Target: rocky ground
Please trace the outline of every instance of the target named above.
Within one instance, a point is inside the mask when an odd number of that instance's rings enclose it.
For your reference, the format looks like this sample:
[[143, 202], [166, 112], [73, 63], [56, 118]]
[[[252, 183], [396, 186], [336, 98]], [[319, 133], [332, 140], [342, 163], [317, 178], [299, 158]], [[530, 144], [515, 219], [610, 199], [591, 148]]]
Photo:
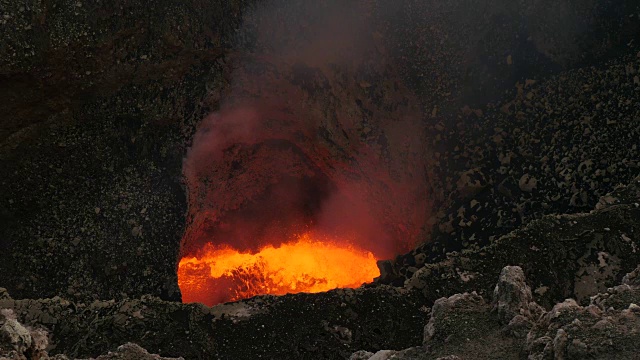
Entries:
[[[419, 294], [388, 287], [380, 287], [371, 289], [337, 290], [318, 295], [302, 294], [278, 297], [264, 296], [238, 303], [209, 308], [198, 304], [187, 305], [146, 296], [139, 300], [99, 301], [88, 304], [75, 303], [59, 298], [40, 300], [14, 300], [7, 298], [0, 300], [0, 308], [12, 310], [21, 323], [32, 328], [47, 328], [51, 337], [49, 352], [65, 354], [72, 358], [97, 356], [109, 349], [115, 349], [118, 345], [133, 341], [152, 352], [157, 352], [165, 356], [182, 356], [188, 359], [298, 358], [303, 359], [332, 358], [346, 358], [354, 351], [361, 348], [374, 349], [408, 347], [420, 342], [421, 334], [413, 330], [423, 327], [426, 308]], [[8, 351], [22, 349], [17, 341], [1, 344], [0, 350]]]
[[556, 304], [548, 311], [536, 303], [521, 268], [507, 265], [502, 270], [491, 297], [482, 297], [475, 292], [458, 294], [438, 299], [432, 307], [430, 317], [424, 329], [423, 346], [398, 351], [382, 350], [377, 352], [359, 351], [351, 355], [350, 360], [385, 359], [437, 359], [441, 360], [480, 359], [638, 359], [637, 335], [640, 330], [640, 308], [637, 304], [640, 294], [638, 279], [640, 267], [625, 276], [621, 285], [610, 288], [605, 292], [591, 297], [588, 305], [581, 306], [572, 299]]
[[[356, 99], [351, 87], [371, 96], [371, 106], [392, 112], [392, 107], [373, 96], [385, 86], [366, 82], [344, 86], [363, 74], [376, 79], [392, 74], [402, 78], [422, 110], [428, 150], [415, 156], [426, 163], [431, 209], [421, 233], [431, 241], [381, 265], [382, 274], [377, 283], [358, 289], [254, 299], [210, 308], [173, 302], [180, 299], [176, 271], [188, 207], [181, 165], [197, 125], [237, 84], [231, 80], [236, 59], [255, 55], [257, 40], [241, 18], [256, 7], [250, 1], [116, 1], [109, 4], [65, 1], [0, 2], [0, 221], [0, 286], [9, 290], [0, 292], [0, 358], [92, 358], [110, 359], [174, 357], [195, 358], [448, 358], [633, 358], [636, 346], [638, 290], [633, 271], [640, 262], [639, 151], [640, 55], [636, 37], [640, 31], [640, 9], [637, 1], [441, 1], [362, 2], [374, 32], [369, 34], [377, 51], [383, 51], [391, 68], [335, 73], [333, 89], [347, 89], [340, 99]], [[345, 128], [328, 122], [323, 142], [343, 144]], [[321, 86], [326, 77], [299, 78], [299, 88]], [[318, 70], [315, 56], [301, 58], [307, 73]], [[293, 0], [283, 16], [297, 14], [304, 2]], [[323, 107], [328, 99], [310, 96], [308, 104]], [[280, 71], [292, 83], [297, 72]], [[364, 132], [365, 122], [353, 126]]]
[[[409, 267], [414, 267], [416, 257], [426, 256], [426, 262], [442, 259], [447, 252], [482, 248], [500, 236], [547, 214], [574, 213], [590, 209], [608, 192], [637, 176], [639, 167], [638, 120], [640, 116], [638, 105], [640, 92], [640, 51], [601, 66], [575, 70], [538, 82], [532, 80], [517, 84], [513, 99], [496, 104], [483, 111], [467, 109], [460, 114], [457, 130], [446, 129], [442, 122], [433, 126], [433, 131], [438, 134], [433, 142], [453, 142], [449, 149], [436, 153], [435, 171], [448, 181], [444, 185], [447, 198], [442, 201], [451, 205], [441, 207], [432, 235], [433, 242], [421, 246], [406, 256], [396, 259], [396, 271], [406, 273]], [[466, 164], [460, 172], [450, 171], [461, 163]]]

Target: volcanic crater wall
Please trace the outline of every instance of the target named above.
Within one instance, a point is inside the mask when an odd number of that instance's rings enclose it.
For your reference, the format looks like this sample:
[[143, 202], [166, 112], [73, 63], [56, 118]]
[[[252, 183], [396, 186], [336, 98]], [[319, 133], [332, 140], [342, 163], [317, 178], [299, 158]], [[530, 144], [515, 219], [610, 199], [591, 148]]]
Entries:
[[[16, 298], [63, 296], [78, 300], [122, 298], [149, 294], [179, 300], [176, 275], [182, 237], [184, 253], [206, 240], [210, 225], [245, 218], [252, 203], [257, 211], [284, 193], [297, 195], [278, 208], [300, 217], [286, 222], [316, 221], [330, 199], [347, 192], [375, 217], [379, 216], [392, 239], [411, 242], [422, 228], [459, 226], [459, 206], [479, 199], [462, 196], [455, 187], [480, 184], [485, 198], [493, 198], [496, 177], [518, 187], [519, 175], [489, 174], [483, 170], [500, 168], [493, 157], [472, 150], [486, 143], [475, 136], [478, 132], [504, 137], [510, 124], [524, 116], [544, 123], [547, 108], [561, 109], [584, 85], [611, 84], [601, 95], [618, 90], [614, 82], [625, 84], [625, 93], [634, 94], [634, 75], [628, 72], [629, 59], [610, 70], [601, 67], [605, 60], [627, 52], [636, 57], [632, 40], [638, 29], [638, 1], [436, 1], [368, 1], [346, 6], [340, 2], [287, 1], [285, 6], [265, 6], [266, 12], [250, 1], [119, 1], [106, 4], [46, 0], [28, 4], [0, 0], [1, 22], [0, 44], [0, 122], [0, 282]], [[206, 159], [188, 180], [189, 209], [182, 185], [183, 158], [199, 121], [218, 109], [218, 114], [204, 121], [202, 128], [218, 128], [240, 111], [255, 112], [261, 119], [253, 130], [218, 148], [220, 156]], [[560, 71], [593, 64], [600, 67], [570, 73], [572, 91], [549, 95], [554, 101], [530, 101], [526, 96], [547, 92], [547, 88], [514, 90], [517, 101], [504, 100], [504, 91], [529, 79], [540, 80]], [[430, 221], [419, 224], [424, 209], [393, 204], [422, 189], [402, 186], [386, 211], [390, 180], [401, 185], [424, 175], [418, 164], [430, 157], [428, 206], [434, 208]], [[425, 115], [431, 152], [420, 156], [421, 142], [402, 148], [408, 118], [416, 118]], [[574, 193], [570, 186], [546, 212], [587, 210], [598, 198], [594, 195], [579, 207], [568, 206]], [[466, 240], [447, 232], [436, 234], [448, 246], [421, 249], [417, 252], [442, 255], [447, 249], [460, 249]], [[227, 166], [230, 171], [264, 176], [250, 190], [243, 188], [253, 181], [229, 181], [215, 166]], [[589, 98], [554, 116], [550, 132], [565, 118], [581, 118]], [[274, 166], [256, 167], [258, 156], [286, 156], [296, 171]], [[630, 113], [635, 107], [613, 101], [600, 104], [610, 114]], [[609, 188], [630, 176], [631, 167], [620, 167], [622, 176], [601, 176]], [[489, 236], [498, 219], [483, 215], [488, 221], [475, 223]], [[223, 193], [199, 180], [207, 178], [232, 187]], [[482, 108], [487, 101], [508, 105], [507, 113]], [[565, 87], [565, 78], [557, 77], [544, 84], [552, 90]], [[624, 143], [616, 145], [617, 162], [624, 165]], [[592, 157], [607, 157], [609, 152], [603, 145]], [[510, 199], [499, 205], [508, 213], [513, 206]], [[476, 172], [478, 155], [485, 156], [480, 173]], [[338, 16], [334, 22], [325, 16], [333, 8]], [[242, 201], [226, 199], [236, 189]], [[183, 237], [184, 217], [188, 210], [189, 226]], [[591, 132], [588, 141], [597, 141], [600, 134]], [[513, 133], [514, 144], [526, 137]], [[232, 151], [242, 154], [234, 164]], [[606, 117], [596, 121], [606, 129]], [[518, 162], [516, 166], [528, 167], [532, 162]], [[559, 146], [544, 151], [567, 151]]]
[[318, 4], [290, 8], [271, 5], [257, 8], [246, 17], [244, 31], [256, 37], [250, 44], [246, 44], [229, 61], [234, 65], [229, 92], [224, 94], [220, 110], [203, 121], [185, 160], [184, 169], [189, 191], [189, 226], [183, 240], [183, 252], [192, 254], [205, 243], [226, 243], [242, 250], [255, 250], [266, 241], [278, 243], [307, 228], [351, 238], [361, 247], [385, 258], [410, 249], [425, 235], [423, 226], [428, 216], [425, 134], [420, 104], [398, 75], [368, 17], [366, 4]]
[[93, 300], [154, 294], [166, 299], [179, 300], [176, 267], [187, 204], [182, 185], [182, 158], [192, 133], [189, 129], [205, 115], [212, 104], [200, 102], [208, 93], [207, 84], [219, 83], [221, 71], [217, 61], [231, 44], [231, 35], [239, 25], [244, 1], [193, 2], [159, 1], [91, 3], [65, 1], [1, 2], [0, 59], [0, 224], [0, 282], [18, 298], [34, 298], [60, 296], [70, 299]]

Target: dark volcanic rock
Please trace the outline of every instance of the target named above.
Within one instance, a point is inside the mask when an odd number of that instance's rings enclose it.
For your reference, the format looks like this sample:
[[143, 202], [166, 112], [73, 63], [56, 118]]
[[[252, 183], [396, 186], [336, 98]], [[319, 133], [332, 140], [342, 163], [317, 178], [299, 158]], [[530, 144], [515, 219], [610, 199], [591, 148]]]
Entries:
[[88, 304], [73, 303], [59, 298], [40, 300], [0, 300], [0, 308], [14, 309], [19, 321], [28, 326], [43, 326], [49, 328], [55, 348], [51, 353], [61, 353], [71, 357], [97, 356], [126, 342], [135, 342], [151, 352], [167, 356], [182, 356], [188, 359], [207, 359], [211, 358], [250, 359], [260, 358], [275, 359], [291, 358], [300, 359], [334, 359], [345, 358], [358, 349], [405, 348], [421, 342], [421, 334], [426, 318], [422, 300], [419, 294], [388, 287], [336, 290], [321, 294], [306, 294], [257, 297], [243, 302], [220, 305], [210, 308], [196, 304], [189, 305], [163, 301], [148, 296], [139, 300], [99, 301]]
[[[635, 50], [632, 55], [617, 59], [604, 66], [575, 70], [539, 82], [529, 81], [517, 85], [517, 91], [513, 100], [505, 101], [489, 108], [479, 118], [474, 115], [458, 119], [459, 128], [437, 135], [433, 142], [433, 147], [442, 146], [448, 149], [436, 153], [437, 161], [433, 169], [435, 188], [443, 188], [449, 197], [436, 202], [441, 204], [429, 243], [420, 246], [411, 253], [415, 256], [424, 253], [427, 262], [435, 262], [444, 258], [447, 252], [480, 249], [502, 236], [547, 214], [579, 213], [616, 202], [615, 197], [605, 196], [622, 184], [627, 184], [638, 175], [640, 148], [636, 141], [640, 136], [640, 129], [635, 122], [640, 115], [638, 107], [631, 105], [640, 102], [639, 79], [640, 59]], [[468, 169], [482, 169], [484, 184], [475, 192], [461, 191], [458, 183], [468, 183]], [[396, 264], [396, 273], [402, 265]]]
[[501, 99], [505, 91], [518, 81], [533, 79], [577, 67], [592, 65], [622, 55], [630, 41], [636, 37], [640, 29], [639, 4], [633, 0], [606, 2], [595, 0], [538, 0], [534, 1], [482, 0], [425, 1], [419, 0], [402, 0], [391, 2], [377, 2], [379, 20], [388, 33], [392, 52], [403, 69], [407, 80], [424, 100], [426, 109], [436, 115], [443, 111], [457, 110], [467, 105], [475, 108]]
[[[636, 357], [639, 345], [635, 339], [640, 329], [640, 307], [636, 305], [640, 298], [640, 287], [622, 284], [593, 297], [590, 305], [583, 307], [570, 298], [557, 304], [548, 312], [543, 311], [534, 301], [524, 306], [540, 309], [538, 315], [528, 318], [524, 336], [513, 336], [513, 325], [523, 315], [516, 315], [510, 320], [505, 312], [492, 312], [483, 298], [475, 293], [466, 293], [438, 299], [433, 307], [430, 320], [424, 331], [425, 340], [422, 347], [414, 347], [399, 351], [383, 350], [377, 352], [359, 351], [353, 354], [350, 359], [355, 360], [383, 359], [414, 360], [449, 359], [523, 359], [631, 359]], [[502, 270], [497, 288], [504, 287], [505, 282], [522, 284], [525, 280], [516, 267], [508, 266]], [[506, 320], [510, 325], [500, 329]]]
[[16, 318], [12, 310], [8, 309], [0, 309], [0, 357], [4, 359], [6, 357], [13, 360], [31, 359], [35, 360], [47, 358], [46, 349], [48, 345], [48, 335], [46, 331], [41, 328], [34, 329], [23, 326]]
[[143, 360], [184, 360], [182, 357], [178, 358], [169, 358], [161, 357], [157, 355], [153, 354], [149, 354], [146, 350], [137, 345], [133, 343], [128, 343], [118, 347], [115, 352], [110, 352], [106, 355], [99, 356], [94, 360], [134, 360], [138, 359]]
[[[0, 34], [0, 94], [5, 101], [0, 102], [0, 168], [2, 172], [0, 202], [0, 281], [16, 298], [61, 295], [78, 299], [121, 298], [149, 293], [177, 300], [175, 266], [186, 207], [181, 181], [181, 161], [196, 122], [215, 107], [226, 86], [224, 56], [232, 47], [249, 53], [259, 47], [251, 31], [236, 33], [243, 13], [249, 14], [254, 5], [247, 1], [126, 3], [92, 4], [69, 0], [28, 4], [3, 2], [2, 26], [13, 30]], [[548, 135], [565, 126], [587, 131], [582, 124], [603, 122], [613, 127], [606, 136], [591, 129], [590, 138], [606, 140], [621, 134], [634, 139], [619, 113], [633, 110], [633, 62], [617, 63], [610, 70], [588, 69], [570, 73], [568, 84], [562, 77], [530, 90], [523, 77], [541, 77], [560, 69], [596, 63], [605, 57], [633, 51], [625, 46], [637, 32], [637, 2], [602, 3], [591, 0], [578, 6], [571, 0], [557, 2], [537, 1], [532, 3], [457, 1], [405, 1], [398, 3], [369, 2], [366, 14], [376, 30], [371, 38], [387, 45], [397, 71], [405, 75], [422, 101], [427, 114], [433, 115], [435, 163], [432, 183], [435, 206], [444, 208], [438, 223], [453, 244], [484, 244], [494, 227], [512, 230], [552, 202], [527, 196], [546, 192], [552, 200], [583, 208], [624, 178], [636, 164], [632, 152], [600, 165], [599, 160], [613, 152], [601, 147], [584, 159], [557, 155], [552, 162], [581, 162], [580, 172], [589, 172], [589, 180], [574, 178], [566, 168], [554, 166], [561, 178], [554, 183], [527, 168], [537, 161], [518, 162], [537, 152], [535, 147], [516, 152], [513, 144], [536, 143], [527, 137], [506, 138], [501, 122], [512, 124], [533, 113]], [[525, 92], [515, 102], [502, 104], [510, 115], [478, 108], [488, 93], [497, 98], [517, 80], [522, 80]], [[510, 145], [490, 153], [474, 152], [486, 140], [468, 141], [465, 137], [482, 131]], [[495, 176], [478, 157], [494, 165], [496, 157], [509, 166], [506, 177]], [[291, 82], [307, 88], [306, 69], [318, 59], [307, 56], [307, 63]], [[479, 197], [460, 203], [447, 184], [459, 184], [463, 194]], [[478, 115], [493, 125], [472, 131], [466, 130]], [[565, 85], [590, 91], [588, 100], [564, 90]], [[455, 110], [470, 103], [464, 112], [471, 120], [458, 122]], [[467, 135], [461, 137], [462, 148], [450, 142], [462, 128]], [[519, 180], [526, 175], [525, 188], [532, 192], [520, 195]], [[600, 99], [615, 89], [618, 102]], [[551, 159], [560, 145], [541, 151]], [[579, 122], [574, 125], [546, 120], [545, 113], [557, 120]], [[305, 33], [285, 30], [280, 32], [303, 38]], [[519, 128], [524, 133], [537, 128], [536, 123]], [[597, 117], [578, 111], [587, 108], [601, 115]], [[303, 2], [292, 2], [286, 11], [300, 7]], [[488, 208], [495, 209], [499, 216], [485, 216]], [[421, 253], [443, 254], [438, 247]], [[552, 205], [545, 213], [563, 209]], [[373, 100], [381, 96], [378, 91], [369, 95]], [[456, 169], [453, 176], [442, 168]], [[342, 136], [338, 130], [328, 140]]]
[[3, 31], [0, 36], [0, 119], [0, 174], [0, 283], [17, 298], [63, 296], [76, 299], [120, 298], [153, 294], [168, 299], [180, 299], [175, 270], [186, 209], [186, 202], [181, 177], [182, 157], [193, 127], [212, 104], [200, 102], [208, 93], [207, 86], [221, 88], [223, 63], [217, 61], [228, 47], [243, 3], [238, 1], [212, 3], [159, 1], [134, 3], [119, 1], [103, 4], [67, 0], [36, 2], [3, 2], [1, 6]]
[[[317, 71], [318, 54], [333, 55], [330, 51], [313, 52], [287, 71], [272, 71], [306, 97], [323, 122], [312, 138], [338, 153], [350, 147], [349, 135], [374, 145], [384, 157], [390, 140], [365, 121], [374, 104], [391, 114], [408, 99], [391, 97], [402, 84], [383, 81], [400, 73], [426, 116], [413, 124], [428, 132], [429, 150], [411, 150], [413, 158], [427, 160], [434, 216], [425, 224], [413, 224], [434, 241], [384, 264], [385, 275], [379, 279], [407, 290], [376, 284], [361, 289], [258, 298], [212, 308], [166, 301], [180, 299], [175, 270], [187, 210], [181, 163], [197, 123], [217, 106], [230, 87], [228, 75], [235, 59], [252, 56], [262, 45], [251, 31], [235, 32], [254, 7], [251, 1], [114, 1], [107, 4], [65, 0], [33, 2], [0, 1], [0, 43], [0, 269], [0, 309], [4, 309], [1, 318], [0, 356], [39, 358], [47, 343], [41, 326], [51, 331], [51, 353], [94, 357], [113, 351], [105, 358], [152, 357], [147, 352], [188, 358], [345, 358], [363, 348], [357, 357], [422, 359], [489, 358], [630, 358], [638, 354], [638, 280], [640, 217], [639, 150], [640, 56], [636, 42], [640, 27], [638, 1], [559, 0], [514, 1], [367, 1], [363, 13], [376, 29], [366, 35], [389, 61], [381, 71], [357, 63], [353, 72], [340, 72], [331, 64], [332, 77]], [[323, 109], [343, 109], [356, 132], [348, 132]], [[266, 61], [245, 71], [247, 79], [266, 71]], [[306, 32], [282, 28], [279, 33], [305, 40]], [[488, 303], [499, 278], [496, 313]], [[527, 280], [511, 268], [499, 279], [504, 266], [519, 266]], [[290, 1], [285, 11], [301, 8], [305, 1]], [[410, 178], [399, 163], [389, 167]], [[344, 107], [336, 99], [354, 99]], [[539, 304], [549, 310], [541, 318]], [[427, 342], [422, 332], [428, 320]], [[270, 93], [244, 93], [249, 97]]]
[[[466, 313], [485, 313], [490, 308], [481, 296], [474, 292], [470, 294], [466, 293], [453, 295], [447, 298], [441, 298], [436, 300], [431, 311], [431, 317], [424, 330], [424, 338], [423, 343], [428, 343], [433, 340], [437, 340], [436, 335], [440, 336], [440, 340], [448, 339], [450, 341], [451, 330], [450, 326], [457, 324], [466, 322], [455, 317], [464, 317]], [[477, 334], [468, 333], [464, 336], [472, 336]]]
[[[5, 101], [0, 102], [0, 167], [2, 174], [0, 204], [0, 282], [18, 298], [60, 295], [83, 299], [137, 296], [148, 293], [178, 299], [174, 270], [186, 207], [181, 184], [181, 160], [196, 122], [214, 107], [226, 87], [224, 54], [233, 47], [249, 53], [259, 47], [252, 31], [235, 33], [243, 14], [249, 14], [254, 5], [249, 1], [185, 2], [155, 2], [95, 4], [67, 0], [30, 3], [3, 2], [1, 26], [11, 30], [0, 34], [0, 94]], [[434, 116], [435, 161], [462, 174], [473, 169], [482, 180], [463, 187], [466, 195], [499, 187], [518, 198], [518, 180], [527, 173], [538, 181], [534, 194], [554, 185], [523, 169], [531, 163], [516, 163], [531, 150], [512, 156], [508, 151], [474, 155], [511, 164], [513, 173], [498, 181], [481, 165], [465, 160], [483, 140], [465, 141], [450, 157], [440, 148], [456, 149], [447, 139], [456, 138], [455, 116], [440, 117], [467, 104], [468, 123], [487, 111], [476, 108], [489, 97], [496, 99], [517, 80], [547, 75], [557, 70], [596, 63], [601, 59], [626, 52], [626, 46], [638, 31], [637, 3], [630, 1], [613, 2], [537, 1], [530, 3], [471, 1], [405, 1], [399, 2], [369, 2], [366, 15], [375, 29], [373, 41], [386, 44], [395, 65], [421, 97], [426, 113]], [[457, 243], [487, 242], [467, 229], [504, 227], [510, 230], [531, 213], [539, 213], [547, 200], [508, 202], [503, 207], [490, 204], [495, 192], [481, 194], [466, 205], [454, 204], [438, 220], [443, 230], [464, 225], [450, 241]], [[571, 81], [577, 87], [589, 86], [595, 107], [605, 114], [593, 121], [624, 123], [614, 114], [631, 107], [626, 98], [610, 102], [599, 100], [615, 84], [621, 97], [632, 91], [625, 80], [635, 79], [630, 67], [623, 80], [619, 65], [615, 71], [586, 70], [571, 76], [586, 79], [585, 83]], [[534, 105], [515, 103], [506, 107], [515, 114], [504, 118], [509, 124], [529, 113], [559, 112], [572, 121], [584, 121], [591, 114], [575, 114], [584, 105], [565, 107], [570, 96], [559, 90], [566, 81], [560, 79], [523, 95]], [[584, 160], [581, 171], [592, 171], [597, 177], [575, 185], [563, 182], [572, 191], [559, 197], [579, 206], [592, 204], [593, 196], [582, 187], [603, 184], [616, 184], [635, 163], [630, 155], [602, 166], [595, 154]], [[459, 178], [433, 170], [434, 206], [449, 206], [455, 198], [439, 200]], [[483, 223], [487, 207], [495, 208], [502, 216]], [[280, 35], [304, 37], [304, 33], [284, 29]], [[303, 2], [289, 2], [286, 11], [295, 11]], [[307, 87], [303, 75], [291, 80]], [[538, 101], [546, 92], [550, 98]], [[496, 130], [496, 140], [504, 132]], [[304, 60], [313, 63], [314, 55]]]
[[[426, 254], [428, 262], [438, 261], [448, 252], [486, 246], [491, 240], [546, 214], [576, 213], [590, 209], [619, 183], [625, 184], [638, 174], [638, 127], [635, 120], [638, 116], [638, 87], [640, 83], [638, 50], [635, 40], [639, 32], [638, 3], [632, 1], [609, 3], [594, 1], [581, 2], [569, 1], [539, 1], [520, 3], [455, 1], [447, 2], [412, 2], [403, 10], [387, 7], [395, 15], [388, 21], [401, 67], [426, 107], [433, 160], [429, 170], [434, 211], [433, 230], [429, 242], [412, 254]], [[483, 6], [482, 12], [468, 12], [475, 6]]]
[[531, 289], [526, 283], [524, 274], [521, 268], [516, 266], [507, 266], [502, 269], [497, 285], [494, 290], [494, 310], [496, 310], [498, 317], [503, 324], [509, 324], [513, 318], [519, 315], [525, 318], [530, 318], [535, 319], [541, 310], [534, 307], [532, 312], [530, 305], [533, 301]]
[[639, 241], [633, 236], [639, 232], [640, 216], [639, 196], [640, 179], [636, 179], [626, 187], [621, 187], [607, 196], [615, 201], [589, 213], [573, 215], [549, 215], [531, 222], [526, 226], [496, 240], [490, 245], [481, 249], [449, 254], [446, 260], [433, 264], [428, 264], [421, 268], [405, 283], [409, 289], [420, 289], [431, 303], [440, 297], [475, 290], [486, 298], [492, 293], [494, 281], [503, 267], [512, 264], [522, 268], [533, 290], [533, 298], [543, 306], [548, 307], [568, 297], [574, 297], [581, 301], [587, 301], [590, 296], [603, 291], [621, 281], [624, 274], [633, 270], [640, 261]]

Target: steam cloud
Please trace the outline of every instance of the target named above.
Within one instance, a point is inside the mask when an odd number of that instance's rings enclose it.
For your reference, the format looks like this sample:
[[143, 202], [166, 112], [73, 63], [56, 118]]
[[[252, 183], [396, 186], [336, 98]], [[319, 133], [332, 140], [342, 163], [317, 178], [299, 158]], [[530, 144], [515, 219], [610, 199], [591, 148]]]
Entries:
[[375, 31], [368, 2], [319, 1], [278, 1], [259, 4], [245, 16], [244, 25], [238, 36], [238, 52], [229, 56], [234, 68], [228, 90], [221, 102], [220, 110], [202, 121], [183, 165], [189, 192], [189, 225], [183, 241], [183, 253], [192, 255], [207, 242], [230, 245], [235, 248], [256, 250], [266, 242], [278, 244], [292, 234], [307, 230], [344, 237], [383, 258], [408, 250], [423, 234], [422, 228], [428, 213], [421, 107], [387, 62], [382, 35]]

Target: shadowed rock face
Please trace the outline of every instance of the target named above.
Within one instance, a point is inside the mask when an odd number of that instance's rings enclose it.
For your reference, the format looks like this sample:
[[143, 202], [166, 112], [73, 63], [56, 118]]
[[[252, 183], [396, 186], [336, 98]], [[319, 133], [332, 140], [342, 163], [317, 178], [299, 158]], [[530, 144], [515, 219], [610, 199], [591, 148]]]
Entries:
[[2, 26], [13, 31], [2, 31], [0, 57], [0, 171], [0, 260], [0, 282], [17, 297], [38, 297], [59, 295], [79, 299], [118, 298], [152, 293], [175, 301], [180, 298], [176, 283], [175, 267], [187, 204], [181, 182], [182, 156], [191, 133], [189, 129], [206, 113], [209, 105], [199, 102], [207, 92], [207, 84], [218, 80], [221, 72], [216, 62], [230, 42], [228, 36], [239, 21], [241, 2], [200, 3], [154, 2], [153, 6], [116, 0], [107, 5], [65, 1], [44, 1], [30, 3], [4, 2]]
[[[16, 299], [61, 296], [81, 303], [99, 299], [121, 299], [149, 294], [178, 301], [175, 271], [188, 208], [182, 181], [182, 161], [199, 121], [220, 107], [220, 99], [231, 93], [245, 104], [250, 97], [304, 99], [289, 111], [320, 126], [298, 136], [291, 128], [282, 129], [282, 143], [264, 142], [275, 132], [266, 128], [260, 141], [238, 147], [245, 154], [259, 143], [272, 154], [281, 154], [283, 143], [303, 155], [293, 162], [319, 174], [308, 195], [346, 186], [349, 173], [328, 165], [349, 163], [352, 144], [371, 144], [373, 149], [394, 148], [384, 171], [410, 183], [404, 161], [426, 160], [434, 216], [423, 224], [416, 220], [413, 226], [444, 246], [422, 247], [396, 263], [394, 283], [421, 290], [429, 304], [442, 296], [476, 289], [481, 296], [490, 294], [502, 266], [521, 265], [539, 303], [547, 307], [573, 294], [582, 299], [611, 285], [636, 262], [637, 211], [632, 202], [616, 203], [617, 196], [601, 200], [606, 209], [589, 216], [540, 217], [544, 214], [587, 211], [619, 183], [629, 183], [637, 171], [637, 129], [629, 125], [637, 117], [638, 57], [633, 39], [638, 33], [637, 2], [629, 1], [611, 3], [566, 1], [556, 2], [405, 1], [397, 5], [373, 1], [366, 4], [372, 31], [367, 33], [376, 51], [386, 51], [384, 67], [348, 64], [330, 69], [313, 56], [252, 60], [257, 77], [247, 65], [239, 82], [232, 82], [234, 59], [253, 56], [256, 43], [248, 31], [236, 36], [242, 14], [255, 7], [247, 2], [159, 1], [133, 4], [123, 1], [100, 6], [73, 1], [44, 1], [30, 5], [4, 1], [2, 26], [12, 30], [0, 34], [0, 109], [0, 282]], [[340, 351], [344, 324], [336, 318], [279, 324], [326, 330], [326, 344], [317, 345], [316, 334], [308, 333], [298, 354], [310, 354], [326, 345], [327, 357], [346, 357], [351, 350], [414, 347], [421, 330], [385, 339], [386, 326], [399, 330], [400, 316], [417, 329], [421, 300], [411, 300], [410, 310], [369, 328], [361, 340]], [[398, 110], [423, 114], [428, 136], [425, 153], [407, 157], [398, 150], [402, 139], [389, 119]], [[70, 343], [60, 348], [69, 353], [97, 355], [128, 341], [141, 339], [149, 322], [132, 329], [123, 316], [103, 325], [125, 333], [111, 342]], [[182, 355], [192, 337], [145, 345], [151, 352], [164, 345], [162, 355]], [[294, 316], [283, 309], [302, 307], [308, 299], [322, 303], [325, 295], [284, 297], [281, 318]], [[363, 169], [356, 177], [362, 182], [377, 164], [362, 154]], [[245, 351], [239, 344], [226, 345], [222, 338], [216, 340], [222, 354]], [[399, 211], [382, 217], [390, 220], [424, 198], [398, 202]], [[473, 250], [420, 269], [425, 262], [437, 262], [447, 250]], [[291, 353], [287, 343], [281, 348], [251, 349], [262, 355]], [[244, 323], [239, 340], [251, 339], [255, 331], [252, 323]], [[187, 318], [181, 304], [162, 304], [177, 309], [171, 321]], [[380, 118], [366, 131], [363, 115], [370, 111]], [[284, 83], [281, 94], [268, 93], [275, 76]], [[194, 356], [213, 345], [205, 335]], [[389, 307], [380, 305], [381, 312], [403, 307], [406, 298]], [[327, 296], [326, 306], [333, 308], [343, 301]], [[315, 143], [330, 151], [325, 154], [311, 152]], [[502, 93], [520, 79], [520, 85], [504, 98]], [[259, 324], [267, 326], [280, 317], [264, 317]], [[296, 13], [295, 6], [283, 8], [284, 16]], [[71, 333], [61, 326], [59, 340]], [[199, 203], [187, 214], [195, 219]], [[88, 331], [99, 340], [102, 329]], [[497, 240], [525, 223], [530, 225]], [[361, 313], [374, 304], [363, 302]], [[239, 329], [229, 319], [227, 329]], [[203, 317], [193, 321], [204, 328]], [[358, 316], [349, 324], [363, 324]]]

